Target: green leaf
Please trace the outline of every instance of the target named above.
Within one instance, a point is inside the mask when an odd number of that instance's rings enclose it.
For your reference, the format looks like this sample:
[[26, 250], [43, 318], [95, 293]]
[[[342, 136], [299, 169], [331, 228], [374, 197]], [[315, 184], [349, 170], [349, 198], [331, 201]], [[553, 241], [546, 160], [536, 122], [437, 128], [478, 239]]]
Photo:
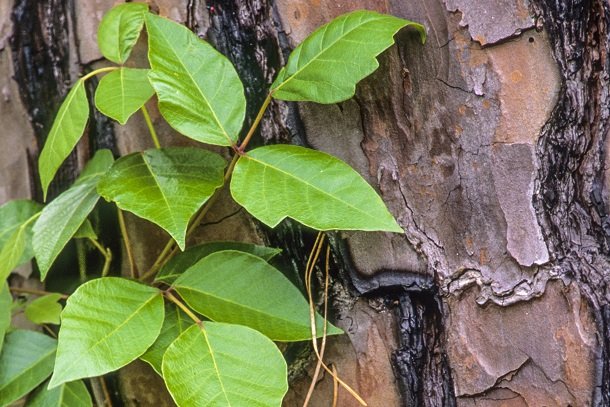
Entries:
[[376, 56], [392, 45], [394, 41], [393, 36], [403, 27], [411, 25], [419, 31], [423, 41], [425, 37], [425, 29], [422, 25], [403, 19], [370, 11], [360, 10], [340, 16], [328, 24], [319, 28], [293, 50], [286, 65], [279, 73], [271, 88], [273, 98], [294, 101], [311, 101], [328, 104], [346, 100], [354, 96], [356, 83], [377, 69], [379, 65]]
[[163, 356], [169, 345], [188, 328], [193, 325], [193, 321], [191, 320], [173, 304], [166, 304], [165, 309], [165, 319], [160, 333], [157, 339], [153, 344], [140, 358], [151, 365], [158, 374], [162, 376], [162, 362]]
[[97, 35], [99, 48], [103, 56], [109, 60], [121, 65], [128, 59], [132, 49], [138, 39], [144, 23], [144, 17], [148, 10], [148, 5], [144, 3], [126, 3], [114, 7], [108, 12], [104, 16], [99, 26]]
[[11, 272], [18, 266], [31, 259], [32, 222], [38, 217], [37, 213], [21, 224], [14, 230], [0, 250], [0, 284], [6, 281]]
[[95, 93], [95, 103], [97, 108], [100, 112], [124, 125], [132, 114], [139, 110], [152, 96], [154, 93], [147, 76], [149, 70], [144, 69], [120, 68], [104, 76], [99, 83]]
[[47, 389], [47, 382], [38, 388], [38, 389], [28, 401], [27, 407], [92, 407], [92, 402], [91, 397], [83, 381], [79, 381], [81, 380], [63, 384], [50, 390]]
[[246, 104], [243, 86], [234, 68], [228, 59], [185, 27], [162, 17], [147, 14], [146, 23], [149, 39], [149, 59], [152, 69], [149, 75], [149, 79], [159, 98], [159, 110], [170, 125], [175, 129], [186, 136], [205, 143], [224, 146], [230, 146], [236, 142], [244, 120]]
[[[6, 242], [18, 227], [42, 209], [42, 205], [34, 201], [28, 200], [12, 200], [0, 206], [0, 249], [4, 246]], [[23, 263], [29, 260], [33, 254], [31, 248], [24, 255]]]
[[286, 363], [274, 343], [258, 332], [243, 326], [206, 322], [203, 327], [195, 325], [188, 329], [171, 344], [164, 356], [162, 365], [163, 375], [168, 388], [177, 405], [181, 407], [200, 406], [239, 406], [260, 407], [279, 406], [288, 388]]
[[[297, 341], [311, 339], [309, 305], [298, 289], [279, 271], [262, 259], [247, 253], [229, 250], [214, 253], [199, 261], [174, 282], [174, 287], [191, 308], [212, 320], [249, 326], [261, 332], [275, 341]], [[317, 331], [322, 336], [323, 320], [320, 315], [316, 315]], [[329, 323], [327, 333], [331, 335], [343, 332]]]
[[88, 239], [97, 240], [97, 235], [91, 223], [87, 218], [74, 235], [73, 238], [83, 238]]
[[118, 207], [153, 222], [163, 228], [177, 241], [180, 248], [184, 250], [186, 230], [190, 219], [198, 210], [224, 182], [224, 168], [227, 162], [217, 154], [198, 148], [176, 148], [154, 149], [125, 156], [119, 159], [99, 184], [98, 191], [107, 200], [116, 202]]
[[274, 145], [255, 149], [240, 157], [235, 167], [231, 183], [231, 191], [233, 198], [251, 214], [270, 227], [274, 227], [287, 216], [305, 225], [318, 230], [350, 230], [403, 232], [372, 187], [354, 170], [344, 162], [328, 154], [298, 146], [286, 145]]
[[3, 346], [4, 341], [4, 337], [11, 323], [12, 296], [9, 289], [7, 284], [3, 282], [0, 285], [0, 353]]
[[61, 294], [53, 293], [37, 298], [25, 306], [25, 314], [28, 319], [34, 323], [40, 325], [49, 323], [59, 325], [60, 323], [60, 314], [62, 310], [62, 306], [57, 302], [62, 298]]
[[40, 217], [33, 228], [33, 245], [42, 280], [44, 280], [52, 264], [68, 242], [79, 230], [90, 213], [94, 208], [99, 198], [96, 188], [102, 176], [111, 166], [114, 161], [110, 150], [99, 150], [87, 165], [73, 186], [61, 194], [44, 208]]
[[73, 149], [82, 135], [89, 116], [89, 106], [83, 81], [79, 80], [72, 88], [63, 102], [59, 110], [47, 139], [40, 155], [38, 164], [44, 198], [46, 200], [48, 188], [57, 171], [63, 162]]
[[54, 371], [49, 388], [81, 378], [101, 375], [116, 370], [142, 355], [156, 339], [162, 327], [164, 316], [163, 300], [159, 290], [122, 278], [107, 277], [93, 280], [81, 285], [69, 298], [61, 316], [62, 322]]
[[5, 406], [24, 396], [41, 383], [53, 372], [53, 360], [56, 348], [56, 340], [38, 332], [22, 330], [15, 330], [7, 335], [4, 346], [0, 355], [0, 405]]
[[170, 259], [159, 272], [155, 280], [171, 284], [185, 271], [200, 260], [212, 253], [225, 250], [235, 250], [252, 254], [268, 261], [281, 252], [281, 249], [273, 248], [240, 242], [210, 242], [188, 248], [187, 250]]

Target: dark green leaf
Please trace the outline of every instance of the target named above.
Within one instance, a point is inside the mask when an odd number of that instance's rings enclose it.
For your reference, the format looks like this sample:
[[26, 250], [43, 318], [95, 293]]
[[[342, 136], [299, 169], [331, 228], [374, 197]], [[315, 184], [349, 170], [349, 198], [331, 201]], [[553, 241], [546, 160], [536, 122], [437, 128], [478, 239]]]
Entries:
[[185, 27], [164, 18], [148, 14], [146, 20], [149, 42], [149, 60], [152, 68], [149, 78], [159, 98], [159, 111], [172, 127], [186, 136], [205, 143], [226, 146], [236, 143], [244, 120], [246, 104], [243, 86], [234, 68], [229, 60]]
[[95, 95], [95, 103], [98, 110], [107, 116], [117, 121], [121, 124], [125, 124], [131, 115], [140, 109], [153, 95], [154, 91], [147, 78], [148, 70], [143, 69], [122, 68], [111, 72], [104, 76], [97, 87]]
[[166, 304], [165, 309], [165, 319], [160, 333], [157, 339], [153, 344], [140, 358], [150, 364], [159, 375], [162, 375], [162, 361], [164, 353], [170, 344], [188, 328], [193, 325], [193, 321], [189, 318], [173, 304]]
[[99, 26], [97, 35], [99, 48], [104, 57], [118, 64], [122, 64], [128, 59], [132, 49], [138, 39], [144, 23], [144, 17], [148, 10], [148, 5], [144, 3], [126, 3], [114, 7], [104, 16]]
[[154, 342], [159, 334], [163, 323], [164, 315], [163, 299], [159, 290], [122, 278], [109, 277], [92, 280], [80, 286], [69, 298], [61, 316], [62, 320], [54, 372], [49, 386], [52, 388], [63, 383], [86, 377], [98, 376], [116, 370], [142, 355]]
[[113, 158], [110, 150], [99, 150], [85, 168], [80, 176], [71, 188], [61, 194], [43, 209], [42, 213], [33, 228], [34, 235], [32, 241], [42, 280], [44, 280], [52, 264], [68, 242], [77, 232], [95, 206], [99, 198], [96, 188], [103, 174], [109, 169], [113, 162]]
[[35, 324], [54, 324], [58, 325], [60, 322], [60, 315], [62, 308], [58, 301], [62, 298], [62, 294], [53, 293], [37, 298], [25, 306], [25, 313], [26, 317]]
[[281, 252], [281, 249], [273, 248], [240, 242], [211, 242], [191, 247], [182, 253], [180, 253], [168, 261], [159, 272], [155, 280], [171, 284], [185, 271], [200, 260], [212, 253], [225, 250], [235, 250], [252, 254], [268, 261]]
[[[211, 254], [199, 261], [174, 282], [174, 287], [191, 308], [214, 321], [225, 322], [249, 326], [261, 332], [275, 341], [297, 341], [311, 339], [311, 334], [309, 305], [298, 289], [279, 271], [262, 259], [247, 253], [235, 251], [224, 251]], [[323, 319], [316, 314], [317, 332], [322, 335]], [[328, 335], [341, 334], [341, 330], [329, 324]]]
[[328, 24], [319, 28], [293, 50], [286, 65], [279, 73], [271, 88], [272, 96], [278, 99], [296, 101], [312, 101], [320, 103], [336, 103], [350, 98], [354, 95], [356, 83], [377, 69], [379, 65], [376, 56], [394, 43], [393, 37], [402, 28], [410, 24], [418, 30], [425, 40], [425, 30], [422, 25], [392, 16], [380, 14], [372, 11], [359, 10], [340, 16]]
[[53, 360], [57, 344], [56, 340], [38, 332], [22, 330], [16, 330], [6, 335], [5, 343], [0, 356], [0, 406], [6, 406], [24, 396], [45, 380], [51, 373], [53, 369]]
[[235, 167], [231, 183], [231, 192], [234, 199], [255, 217], [270, 227], [274, 227], [287, 216], [305, 225], [318, 230], [350, 230], [403, 232], [372, 187], [354, 170], [344, 162], [328, 154], [298, 146], [284, 145], [273, 145], [256, 149], [241, 157]]
[[92, 403], [91, 396], [82, 380], [72, 382], [63, 384], [50, 390], [47, 389], [48, 381], [39, 387], [27, 404], [27, 407], [91, 407]]
[[56, 173], [60, 166], [73, 149], [82, 135], [89, 116], [89, 106], [83, 81], [79, 80], [72, 88], [63, 102], [56, 117], [50, 132], [40, 155], [38, 164], [42, 188], [45, 200], [49, 186]]
[[224, 168], [227, 162], [217, 154], [198, 148], [177, 148], [155, 149], [133, 154], [120, 158], [99, 184], [98, 191], [107, 200], [116, 202], [117, 206], [138, 216], [151, 221], [163, 228], [177, 241], [180, 248], [184, 249], [186, 230], [190, 219], [197, 211], [224, 182]]
[[179, 407], [204, 406], [237, 406], [260, 407], [279, 406], [288, 388], [286, 364], [282, 355], [273, 342], [258, 332], [244, 326], [207, 322], [202, 327], [195, 325], [188, 329], [170, 345], [163, 359], [162, 367], [164, 379], [173, 398]]

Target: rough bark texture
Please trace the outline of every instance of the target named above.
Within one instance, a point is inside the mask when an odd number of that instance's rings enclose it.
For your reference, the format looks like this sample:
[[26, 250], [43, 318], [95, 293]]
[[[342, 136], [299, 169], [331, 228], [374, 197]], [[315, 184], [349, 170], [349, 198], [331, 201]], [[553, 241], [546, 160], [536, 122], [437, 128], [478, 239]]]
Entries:
[[[610, 406], [610, 313], [608, 276], [610, 177], [607, 170], [608, 92], [608, 5], [602, 0], [537, 1], [515, 0], [423, 0], [419, 2], [358, 0], [159, 0], [151, 2], [152, 10], [186, 24], [232, 60], [246, 86], [248, 109], [245, 129], [251, 123], [270, 83], [292, 48], [318, 26], [347, 11], [364, 7], [424, 23], [429, 37], [424, 47], [409, 29], [397, 34], [397, 44], [380, 57], [381, 68], [359, 85], [355, 99], [331, 106], [272, 102], [254, 143], [291, 142], [330, 152], [348, 162], [376, 187], [404, 230], [405, 234], [345, 233], [331, 235], [333, 319], [347, 334], [329, 340], [326, 357], [371, 406]], [[5, 130], [0, 153], [0, 201], [31, 196], [39, 198], [35, 161], [62, 97], [79, 74], [105, 64], [96, 48], [96, 28], [103, 13], [118, 1], [13, 0], [0, 3], [0, 120]], [[283, 270], [296, 281], [301, 276], [315, 235], [290, 221], [271, 231], [251, 220], [225, 193], [190, 243], [219, 239], [254, 241], [284, 248]], [[151, 147], [142, 117], [136, 115], [122, 128], [97, 115], [91, 117], [88, 135], [63, 167], [52, 193], [65, 189], [93, 150], [104, 147], [122, 154]], [[173, 405], [158, 378], [145, 364], [135, 363], [120, 371], [113, 395], [125, 405]], [[311, 379], [313, 356], [305, 344], [287, 347], [292, 387], [283, 405], [301, 406]], [[146, 271], [167, 240], [167, 234], [141, 220], [127, 216], [139, 268]], [[162, 121], [153, 101], [149, 106], [163, 145], [190, 144]], [[331, 405], [333, 381], [322, 375], [310, 406]], [[145, 66], [145, 42], [135, 47], [132, 65]], [[340, 391], [338, 406], [358, 405], [345, 391]]]

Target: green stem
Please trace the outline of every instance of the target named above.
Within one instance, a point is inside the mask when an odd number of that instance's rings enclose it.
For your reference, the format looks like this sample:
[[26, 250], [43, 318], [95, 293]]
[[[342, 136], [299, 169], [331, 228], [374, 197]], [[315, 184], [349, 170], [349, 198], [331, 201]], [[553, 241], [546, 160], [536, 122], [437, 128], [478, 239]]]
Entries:
[[133, 252], [129, 237], [127, 230], [123, 213], [121, 209], [117, 207], [119, 224], [126, 250], [129, 264], [130, 268], [130, 276], [134, 279], [138, 278], [138, 271], [133, 254]]
[[105, 260], [102, 271], [101, 275], [102, 277], [106, 277], [109, 271], [110, 264], [112, 260], [112, 253], [110, 249], [109, 248], [105, 248], [95, 239], [89, 238], [90, 242], [97, 248], [100, 253], [104, 256]]
[[83, 82], [92, 77], [101, 73], [113, 71], [121, 68], [119, 67], [113, 66], [111, 67], [106, 67], [98, 69], [95, 70], [85, 75], [78, 80], [84, 81]]
[[152, 139], [155, 146], [155, 148], [160, 149], [161, 147], [157, 134], [151, 119], [148, 111], [145, 105], [143, 105], [141, 109]]
[[183, 303], [168, 291], [163, 292], [163, 294], [167, 299], [175, 304], [190, 317], [193, 321], [199, 325], [201, 325], [202, 321]]
[[82, 239], [76, 239], [76, 246], [78, 265], [78, 269], [81, 283], [86, 281], [87, 277], [86, 272], [86, 249], [84, 243]]
[[250, 141], [253, 136], [255, 131], [263, 117], [266, 110], [272, 99], [272, 95], [270, 92], [265, 99], [254, 121], [242, 143], [240, 145], [237, 150], [238, 153], [243, 153], [246, 147]]

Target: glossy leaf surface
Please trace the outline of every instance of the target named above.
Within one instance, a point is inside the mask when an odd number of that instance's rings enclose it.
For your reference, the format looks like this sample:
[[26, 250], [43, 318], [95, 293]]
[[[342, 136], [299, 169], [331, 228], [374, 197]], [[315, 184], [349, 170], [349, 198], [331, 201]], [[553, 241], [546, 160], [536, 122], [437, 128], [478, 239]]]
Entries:
[[228, 242], [211, 242], [191, 247], [172, 258], [165, 264], [158, 274], [155, 280], [171, 284], [183, 273], [189, 268], [203, 258], [215, 252], [226, 250], [235, 250], [252, 254], [268, 261], [281, 252], [281, 249], [273, 248], [240, 242]]
[[91, 407], [92, 403], [91, 396], [82, 380], [66, 383], [49, 390], [47, 388], [48, 383], [44, 383], [33, 395], [27, 404], [27, 407]]
[[190, 219], [197, 211], [224, 182], [224, 168], [227, 162], [217, 154], [198, 148], [177, 148], [171, 148], [150, 150], [125, 156], [119, 159], [98, 185], [98, 191], [107, 200], [116, 202], [118, 207], [157, 224], [168, 232], [178, 243], [180, 248], [184, 248], [186, 230]]
[[311, 101], [321, 103], [336, 103], [350, 98], [354, 95], [356, 83], [377, 69], [379, 64], [375, 57], [394, 43], [393, 37], [403, 26], [412, 25], [419, 30], [423, 40], [425, 36], [425, 28], [419, 24], [392, 16], [364, 10], [360, 10], [340, 16], [328, 24], [319, 28], [293, 50], [286, 65], [280, 72], [271, 87], [272, 95], [277, 99], [297, 101]]
[[162, 369], [164, 379], [173, 398], [179, 407], [202, 406], [218, 406], [279, 407], [288, 388], [286, 364], [282, 355], [273, 342], [260, 333], [244, 326], [207, 322], [202, 327], [195, 325], [187, 330], [170, 345], [163, 359]]
[[50, 132], [46, 140], [38, 161], [39, 171], [44, 197], [46, 199], [48, 188], [56, 173], [63, 162], [73, 149], [82, 135], [89, 116], [89, 106], [83, 81], [79, 80], [70, 91], [63, 102], [54, 121]]
[[40, 217], [34, 226], [32, 243], [41, 275], [41, 279], [44, 280], [52, 264], [68, 242], [79, 230], [96, 204], [99, 198], [96, 188], [103, 174], [112, 166], [113, 158], [110, 150], [99, 150], [87, 165], [73, 186], [61, 194], [44, 208]]
[[211, 46], [185, 27], [162, 17], [147, 14], [146, 23], [149, 39], [149, 60], [152, 68], [149, 78], [159, 98], [159, 109], [162, 115], [173, 128], [186, 136], [205, 143], [217, 145], [228, 146], [236, 142], [244, 120], [246, 104], [242, 83], [230, 61]]
[[188, 328], [193, 325], [193, 321], [186, 316], [178, 307], [173, 304], [166, 304], [165, 309], [165, 319], [160, 333], [157, 339], [140, 358], [150, 364], [159, 375], [162, 375], [162, 361], [164, 353], [170, 344]]
[[53, 293], [38, 298], [27, 304], [24, 311], [27, 318], [35, 324], [45, 324], [49, 323], [58, 325], [60, 322], [60, 315], [62, 308], [58, 302], [62, 296], [61, 294]]
[[122, 278], [109, 277], [92, 280], [82, 285], [70, 297], [61, 316], [62, 321], [54, 372], [50, 384], [51, 388], [67, 382], [86, 377], [98, 376], [117, 369], [127, 364], [141, 355], [153, 344], [160, 332], [164, 317], [163, 299], [159, 290]]
[[372, 187], [354, 170], [344, 162], [330, 155], [314, 150], [292, 145], [273, 145], [255, 149], [240, 158], [235, 167], [231, 183], [231, 191], [233, 198], [251, 214], [270, 227], [274, 227], [287, 216], [305, 225], [318, 230], [350, 230], [403, 232]]
[[[194, 310], [215, 321], [244, 325], [256, 329], [275, 341], [297, 341], [311, 339], [309, 305], [298, 289], [279, 271], [262, 259], [247, 253], [228, 250], [211, 254], [198, 262], [174, 282], [174, 286], [181, 296]], [[323, 319], [317, 314], [317, 333], [322, 334]], [[328, 331], [329, 335], [342, 333], [339, 329], [329, 324]]]
[[131, 115], [140, 109], [153, 95], [154, 91], [149, 82], [147, 77], [148, 71], [147, 69], [122, 68], [111, 72], [104, 76], [99, 83], [95, 93], [95, 103], [98, 110], [107, 116], [117, 121], [121, 124], [125, 124]]
[[118, 5], [107, 12], [100, 23], [97, 35], [99, 48], [103, 56], [109, 60], [121, 65], [128, 59], [133, 47], [137, 41], [144, 24], [144, 18], [149, 7], [144, 3], [127, 3]]
[[12, 297], [7, 284], [3, 281], [0, 285], [0, 353], [3, 346], [5, 334], [10, 326], [11, 322]]
[[5, 343], [0, 354], [0, 405], [5, 406], [27, 394], [46, 379], [51, 373], [53, 369], [53, 362], [57, 341], [39, 332], [20, 330], [14, 330], [5, 337]]

